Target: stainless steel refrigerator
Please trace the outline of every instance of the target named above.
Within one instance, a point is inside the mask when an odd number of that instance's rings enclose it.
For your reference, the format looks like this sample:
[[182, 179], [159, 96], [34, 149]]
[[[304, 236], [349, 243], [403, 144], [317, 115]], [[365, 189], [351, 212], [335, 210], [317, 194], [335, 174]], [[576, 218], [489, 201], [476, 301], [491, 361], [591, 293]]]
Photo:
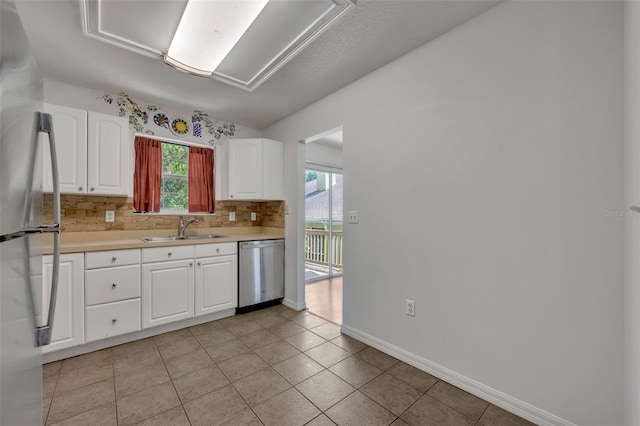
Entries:
[[[59, 191], [54, 192], [54, 224], [42, 225], [42, 201], [40, 168], [38, 160], [39, 150], [50, 149], [52, 154], [53, 176], [57, 188], [57, 174], [55, 144], [50, 116], [39, 112], [42, 106], [42, 80], [39, 74], [20, 20], [12, 0], [0, 0], [0, 426], [41, 425], [42, 397], [41, 346], [49, 343], [55, 307], [59, 253]], [[42, 294], [41, 261], [41, 236], [42, 232], [52, 232], [54, 241], [54, 257], [53, 276], [50, 294]], [[45, 319], [36, 312], [48, 312]]]

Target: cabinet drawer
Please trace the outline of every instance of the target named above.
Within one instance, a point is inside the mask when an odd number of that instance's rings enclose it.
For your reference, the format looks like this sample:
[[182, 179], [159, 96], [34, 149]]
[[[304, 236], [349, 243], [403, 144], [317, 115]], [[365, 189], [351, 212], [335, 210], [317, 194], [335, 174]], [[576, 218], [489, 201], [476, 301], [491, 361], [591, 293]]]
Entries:
[[194, 248], [193, 244], [188, 246], [174, 246], [164, 247], [148, 248], [142, 249], [142, 262], [147, 263], [176, 260], [193, 259], [194, 257]]
[[140, 264], [127, 266], [89, 270], [85, 272], [85, 298], [86, 306], [88, 306], [140, 297], [141, 292], [140, 285]]
[[136, 264], [140, 263], [140, 249], [130, 249], [128, 250], [114, 250], [110, 251], [88, 252], [85, 255], [85, 268], [88, 269], [101, 268], [113, 266], [120, 266]]
[[140, 330], [141, 312], [140, 298], [131, 300], [123, 301], [87, 307], [85, 311], [86, 331], [86, 341], [88, 342]]
[[195, 246], [195, 257], [197, 258], [218, 256], [221, 255], [226, 255], [237, 254], [237, 243], [220, 243], [216, 244], [201, 244]]

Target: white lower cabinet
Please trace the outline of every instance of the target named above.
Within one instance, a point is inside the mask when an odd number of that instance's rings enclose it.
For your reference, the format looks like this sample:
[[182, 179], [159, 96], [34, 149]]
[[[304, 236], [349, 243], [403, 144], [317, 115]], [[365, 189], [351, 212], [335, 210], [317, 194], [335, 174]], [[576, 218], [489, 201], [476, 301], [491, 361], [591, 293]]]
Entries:
[[237, 255], [215, 257], [196, 259], [195, 292], [195, 315], [201, 315], [237, 307]]
[[[42, 348], [45, 353], [190, 318], [232, 309], [237, 306], [237, 243], [218, 243], [183, 246], [160, 247], [65, 254], [61, 255], [58, 295], [51, 345]], [[50, 291], [53, 256], [43, 256], [43, 295], [48, 295]], [[47, 318], [46, 309], [40, 316]]]
[[88, 342], [132, 332], [140, 330], [140, 297], [135, 299], [127, 300], [87, 307], [85, 316], [86, 324], [86, 341]]
[[141, 330], [141, 316], [140, 299], [141, 294], [140, 275], [140, 249], [135, 249], [94, 252], [85, 253], [85, 310], [85, 340], [89, 342]]
[[[74, 253], [70, 254], [61, 254], [58, 287], [52, 333], [51, 344], [43, 347], [43, 353], [46, 353], [83, 344], [84, 340], [84, 257], [82, 253]], [[43, 282], [43, 290], [42, 294], [43, 306], [41, 323], [45, 323], [49, 312], [48, 299], [51, 289], [51, 279], [53, 263], [53, 256], [47, 255], [42, 257], [43, 266], [42, 270]]]
[[[142, 328], [147, 328], [188, 318], [194, 317], [194, 259], [174, 261], [161, 262], [142, 265]], [[143, 260], [145, 255], [143, 249]]]

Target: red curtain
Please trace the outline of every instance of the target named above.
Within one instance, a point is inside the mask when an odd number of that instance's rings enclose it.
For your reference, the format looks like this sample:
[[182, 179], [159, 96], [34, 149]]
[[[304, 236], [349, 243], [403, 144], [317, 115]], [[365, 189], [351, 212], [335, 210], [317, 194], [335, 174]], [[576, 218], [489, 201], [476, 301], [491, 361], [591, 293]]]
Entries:
[[214, 151], [208, 148], [192, 147], [189, 150], [189, 175], [188, 179], [189, 193], [189, 212], [214, 212], [215, 205], [214, 186]]
[[134, 180], [133, 203], [134, 210], [140, 212], [160, 212], [161, 175], [162, 173], [162, 150], [160, 141], [139, 136], [136, 136], [134, 141], [135, 153], [135, 163]]

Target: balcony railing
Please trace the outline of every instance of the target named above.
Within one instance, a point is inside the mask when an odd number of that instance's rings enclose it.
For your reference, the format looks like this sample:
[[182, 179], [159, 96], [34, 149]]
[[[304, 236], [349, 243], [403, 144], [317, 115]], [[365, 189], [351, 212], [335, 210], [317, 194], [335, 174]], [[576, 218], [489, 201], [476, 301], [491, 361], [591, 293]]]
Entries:
[[331, 262], [333, 267], [337, 269], [342, 269], [343, 263], [342, 257], [343, 253], [342, 247], [343, 231], [332, 231], [331, 236], [331, 241], [329, 241], [329, 230], [315, 230], [305, 229], [305, 261], [310, 263], [329, 266], [329, 244], [331, 244]]

